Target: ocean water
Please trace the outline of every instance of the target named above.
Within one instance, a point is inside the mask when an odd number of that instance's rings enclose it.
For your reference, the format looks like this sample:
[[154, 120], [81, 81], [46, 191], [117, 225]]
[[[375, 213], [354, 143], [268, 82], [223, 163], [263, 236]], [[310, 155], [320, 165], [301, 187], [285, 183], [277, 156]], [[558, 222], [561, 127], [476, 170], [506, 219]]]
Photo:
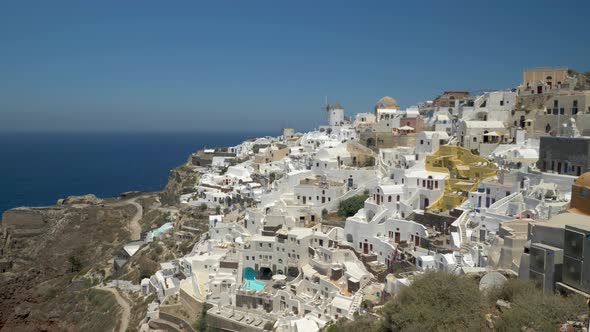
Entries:
[[0, 133], [0, 214], [10, 208], [20, 206], [41, 206], [54, 204], [58, 199], [71, 195], [78, 195], [92, 193], [100, 197], [112, 197], [126, 191], [136, 190], [143, 191], [160, 191], [166, 184], [170, 169], [184, 163], [190, 153], [202, 148], [235, 145], [250, 137], [258, 137], [274, 133], [32, 133]]

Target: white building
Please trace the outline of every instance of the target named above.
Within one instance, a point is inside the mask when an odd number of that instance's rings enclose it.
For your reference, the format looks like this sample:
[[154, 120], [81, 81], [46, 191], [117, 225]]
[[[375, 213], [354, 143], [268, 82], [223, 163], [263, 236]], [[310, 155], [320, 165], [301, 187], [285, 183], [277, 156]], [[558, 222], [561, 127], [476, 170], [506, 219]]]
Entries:
[[461, 146], [470, 150], [478, 151], [480, 155], [485, 156], [489, 155], [499, 144], [506, 143], [510, 136], [507, 132], [504, 125], [501, 121], [461, 121], [459, 125], [457, 135], [459, 139]]

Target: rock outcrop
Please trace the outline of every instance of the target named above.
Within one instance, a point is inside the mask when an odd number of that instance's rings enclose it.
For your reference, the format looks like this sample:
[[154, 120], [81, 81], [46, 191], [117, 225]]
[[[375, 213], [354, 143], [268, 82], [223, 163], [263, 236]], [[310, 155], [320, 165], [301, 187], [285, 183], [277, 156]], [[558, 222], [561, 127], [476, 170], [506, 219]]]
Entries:
[[178, 204], [180, 195], [186, 193], [194, 191], [194, 186], [198, 183], [199, 177], [198, 173], [195, 171], [194, 166], [190, 166], [188, 163], [175, 168], [170, 171], [168, 183], [160, 195], [160, 201], [165, 205], [174, 205]]

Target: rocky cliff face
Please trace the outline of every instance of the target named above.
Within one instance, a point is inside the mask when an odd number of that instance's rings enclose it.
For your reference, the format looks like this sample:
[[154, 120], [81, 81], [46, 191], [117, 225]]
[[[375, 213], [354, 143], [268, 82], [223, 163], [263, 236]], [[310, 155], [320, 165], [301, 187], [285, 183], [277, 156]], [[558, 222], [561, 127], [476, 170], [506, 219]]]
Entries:
[[194, 191], [194, 186], [198, 183], [199, 175], [192, 166], [188, 163], [175, 168], [170, 171], [169, 179], [167, 184], [160, 196], [160, 201], [165, 205], [175, 205], [179, 203], [179, 196], [182, 194]]

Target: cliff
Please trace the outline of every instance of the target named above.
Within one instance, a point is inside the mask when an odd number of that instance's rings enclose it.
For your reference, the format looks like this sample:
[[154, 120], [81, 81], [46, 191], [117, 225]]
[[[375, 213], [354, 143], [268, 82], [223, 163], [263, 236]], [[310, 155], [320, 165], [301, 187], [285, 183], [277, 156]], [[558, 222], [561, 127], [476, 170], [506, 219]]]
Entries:
[[168, 182], [160, 195], [160, 200], [163, 205], [175, 205], [179, 203], [179, 198], [181, 194], [188, 193], [194, 191], [194, 186], [198, 184], [199, 176], [194, 167], [190, 165], [190, 161], [187, 163], [175, 168], [170, 171]]

